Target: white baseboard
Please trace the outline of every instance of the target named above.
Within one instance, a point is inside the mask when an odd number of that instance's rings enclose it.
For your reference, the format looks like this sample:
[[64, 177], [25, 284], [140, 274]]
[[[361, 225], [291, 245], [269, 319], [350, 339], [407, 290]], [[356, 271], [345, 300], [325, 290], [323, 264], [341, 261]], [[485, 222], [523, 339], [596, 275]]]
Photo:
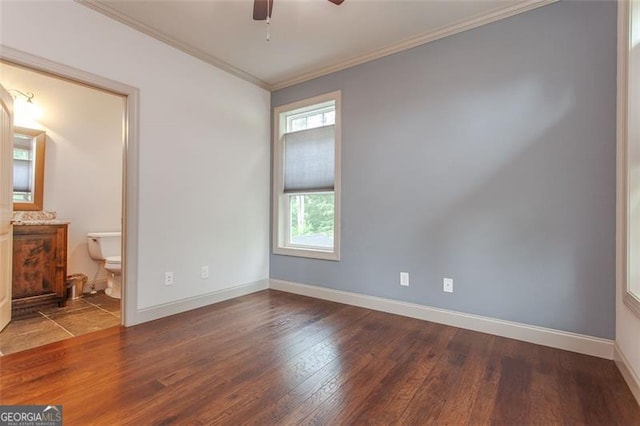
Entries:
[[208, 293], [201, 295], [172, 302], [138, 310], [133, 325], [153, 320], [191, 310], [263, 290], [269, 289], [269, 280], [265, 279], [251, 283]]
[[614, 359], [617, 366], [630, 389], [636, 400], [640, 405], [640, 377], [631, 369], [630, 364], [625, 355], [620, 348], [616, 342], [614, 346]]
[[470, 314], [388, 299], [349, 292], [273, 279], [271, 279], [268, 288], [297, 294], [361, 307], [394, 314], [438, 323], [500, 336], [551, 347], [613, 360], [614, 342], [610, 340], [574, 333]]

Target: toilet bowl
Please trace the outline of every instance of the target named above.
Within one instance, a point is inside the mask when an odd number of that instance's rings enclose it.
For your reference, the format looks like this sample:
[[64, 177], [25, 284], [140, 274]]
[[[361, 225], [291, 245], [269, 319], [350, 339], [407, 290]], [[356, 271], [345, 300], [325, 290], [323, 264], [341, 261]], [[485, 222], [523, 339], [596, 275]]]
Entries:
[[89, 254], [95, 260], [101, 262], [108, 274], [107, 283], [107, 287], [105, 290], [105, 295], [115, 298], [121, 298], [122, 279], [121, 278], [121, 232], [104, 232], [102, 233], [89, 233], [87, 237]]
[[121, 298], [121, 256], [110, 256], [105, 259], [104, 267], [108, 274], [107, 283], [107, 287], [105, 290], [105, 294], [111, 297], [116, 298]]

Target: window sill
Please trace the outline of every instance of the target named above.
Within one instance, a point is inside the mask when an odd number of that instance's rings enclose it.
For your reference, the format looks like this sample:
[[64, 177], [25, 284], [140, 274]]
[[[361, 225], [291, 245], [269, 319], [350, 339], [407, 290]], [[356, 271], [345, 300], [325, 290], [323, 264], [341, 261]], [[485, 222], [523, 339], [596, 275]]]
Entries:
[[640, 318], [640, 300], [632, 294], [631, 293], [627, 291], [623, 296], [623, 301], [626, 306], [635, 314]]
[[279, 247], [273, 247], [273, 254], [278, 255], [282, 255], [308, 258], [324, 260], [339, 261], [340, 259], [339, 253], [336, 251], [328, 251], [315, 249], [305, 248]]

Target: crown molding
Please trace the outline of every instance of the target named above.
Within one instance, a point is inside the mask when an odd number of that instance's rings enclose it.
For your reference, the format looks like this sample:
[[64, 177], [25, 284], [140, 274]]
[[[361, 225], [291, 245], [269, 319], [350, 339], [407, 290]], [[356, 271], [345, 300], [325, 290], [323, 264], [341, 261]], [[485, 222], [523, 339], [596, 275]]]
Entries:
[[180, 41], [125, 15], [108, 5], [95, 0], [75, 0], [76, 2], [85, 6], [130, 27], [186, 53], [231, 74], [266, 90], [270, 90], [270, 85], [266, 82], [214, 56]]
[[446, 37], [466, 31], [540, 7], [553, 3], [559, 0], [529, 0], [515, 5], [505, 7], [448, 25], [412, 37], [386, 46], [363, 55], [356, 56], [326, 67], [291, 78], [271, 85], [271, 91], [275, 91], [316, 78], [339, 71], [409, 49]]
[[519, 4], [500, 8], [490, 12], [427, 32], [415, 36], [370, 52], [343, 60], [337, 63], [308, 72], [271, 84], [214, 56], [180, 41], [125, 15], [106, 4], [102, 3], [98, 0], [74, 0], [77, 2], [117, 21], [167, 44], [216, 67], [234, 75], [248, 82], [270, 91], [278, 90], [329, 74], [425, 44], [442, 38], [469, 30], [556, 2], [557, 0], [527, 0]]

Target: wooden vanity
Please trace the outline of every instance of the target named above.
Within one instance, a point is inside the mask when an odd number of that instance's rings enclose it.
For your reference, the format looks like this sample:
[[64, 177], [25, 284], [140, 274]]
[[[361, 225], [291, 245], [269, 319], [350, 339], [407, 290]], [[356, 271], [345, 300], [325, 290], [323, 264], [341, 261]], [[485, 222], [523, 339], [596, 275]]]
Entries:
[[13, 267], [12, 290], [12, 316], [17, 317], [34, 312], [48, 306], [64, 306], [66, 301], [67, 249], [67, 234], [68, 224], [61, 222], [48, 224], [25, 224], [15, 223], [13, 227]]

